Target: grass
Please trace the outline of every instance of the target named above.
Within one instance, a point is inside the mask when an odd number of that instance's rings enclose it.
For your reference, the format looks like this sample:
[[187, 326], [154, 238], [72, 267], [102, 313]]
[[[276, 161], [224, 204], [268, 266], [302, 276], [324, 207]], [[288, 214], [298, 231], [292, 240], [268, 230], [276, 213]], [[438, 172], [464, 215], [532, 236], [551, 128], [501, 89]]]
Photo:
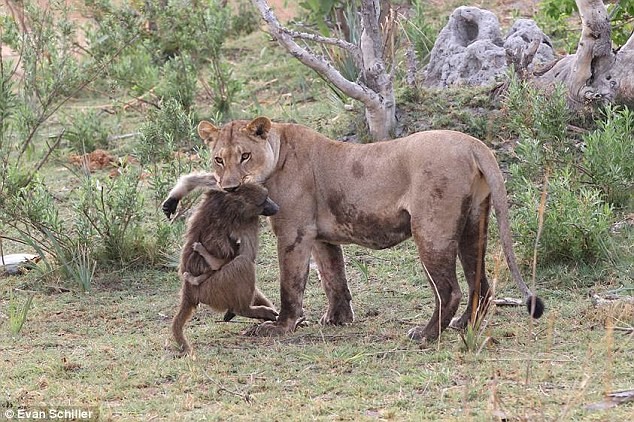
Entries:
[[[185, 329], [195, 351], [195, 358], [178, 358], [170, 336], [170, 323], [178, 303], [179, 280], [175, 268], [98, 271], [90, 279], [90, 293], [79, 292], [78, 284], [61, 284], [51, 275], [32, 272], [24, 276], [0, 279], [0, 409], [69, 405], [98, 408], [101, 420], [478, 420], [629, 420], [633, 411], [632, 402], [606, 411], [588, 411], [584, 406], [600, 401], [606, 392], [634, 388], [633, 334], [611, 328], [634, 326], [634, 308], [626, 304], [594, 309], [587, 294], [631, 286], [634, 278], [634, 230], [630, 226], [614, 237], [620, 246], [610, 263], [593, 266], [551, 266], [538, 270], [535, 287], [548, 306], [542, 320], [530, 322], [523, 307], [491, 307], [480, 338], [491, 339], [477, 354], [465, 350], [460, 333], [448, 329], [437, 343], [425, 349], [407, 339], [407, 330], [430, 320], [434, 299], [411, 240], [383, 252], [346, 245], [346, 265], [356, 318], [354, 325], [324, 328], [317, 323], [328, 305], [314, 270], [310, 273], [304, 301], [307, 322], [294, 333], [282, 338], [255, 338], [240, 335], [254, 323], [239, 317], [230, 323], [221, 322], [222, 316], [202, 306]], [[354, 128], [360, 114], [334, 107], [321, 80], [275, 48], [260, 32], [226, 42], [228, 55], [235, 65], [234, 74], [245, 86], [234, 109], [236, 119], [263, 114], [280, 121], [299, 121], [335, 138]], [[502, 123], [484, 89], [399, 94], [404, 132], [440, 127], [466, 131], [494, 144], [504, 137]], [[273, 234], [264, 228], [258, 260], [258, 286], [279, 306], [278, 267]], [[58, 201], [66, 201], [73, 184], [63, 152], [44, 171], [44, 179], [59, 182]], [[144, 115], [136, 110], [116, 117], [103, 116], [114, 133], [136, 133]], [[496, 297], [519, 296], [504, 264], [497, 271]], [[30, 296], [32, 301], [22, 328], [15, 334], [11, 329], [10, 306], [25, 304]], [[114, 154], [134, 153], [133, 143], [127, 138], [109, 146]], [[109, 102], [95, 98], [74, 101], [68, 112]], [[487, 260], [489, 275], [494, 267], [493, 256], [499, 254], [496, 240], [491, 240]], [[23, 246], [5, 242], [5, 253], [23, 252]], [[198, 108], [201, 119], [205, 117], [205, 99]], [[524, 278], [529, 280], [529, 262], [525, 262]], [[459, 313], [467, 306], [465, 297]]]
[[[412, 242], [406, 242], [391, 250], [371, 251], [356, 247], [345, 248], [357, 322], [345, 327], [321, 327], [317, 322], [327, 303], [312, 270], [304, 303], [309, 323], [285, 338], [256, 338], [239, 335], [254, 322], [239, 318], [233, 323], [220, 322], [221, 316], [202, 306], [185, 330], [195, 350], [195, 359], [175, 357], [175, 345], [169, 340], [169, 325], [176, 308], [179, 283], [175, 270], [151, 270], [100, 275], [92, 293], [36, 293], [26, 323], [18, 336], [12, 336], [4, 321], [0, 329], [0, 371], [3, 375], [3, 405], [29, 407], [67, 404], [98, 407], [102, 420], [253, 420], [376, 420], [496, 419], [501, 413], [510, 419], [552, 420], [561, 418], [591, 420], [627, 420], [632, 404], [601, 412], [584, 411], [584, 406], [600, 400], [605, 392], [630, 388], [634, 373], [631, 357], [633, 335], [605, 329], [605, 321], [633, 322], [634, 309], [621, 307], [595, 310], [585, 295], [539, 281], [538, 289], [548, 305], [546, 316], [530, 325], [523, 308], [493, 308], [489, 313], [486, 335], [493, 339], [478, 355], [464, 351], [459, 332], [447, 330], [438, 344], [424, 350], [404, 335], [414, 324], [424, 324], [431, 315], [433, 296], [422, 276]], [[273, 234], [265, 229], [259, 261], [259, 287], [278, 303]], [[518, 296], [506, 273], [501, 272], [497, 296]], [[367, 277], [351, 263], [352, 259], [365, 262]], [[8, 288], [21, 284], [19, 278], [5, 279]], [[3, 310], [8, 302], [7, 290], [0, 298]]]

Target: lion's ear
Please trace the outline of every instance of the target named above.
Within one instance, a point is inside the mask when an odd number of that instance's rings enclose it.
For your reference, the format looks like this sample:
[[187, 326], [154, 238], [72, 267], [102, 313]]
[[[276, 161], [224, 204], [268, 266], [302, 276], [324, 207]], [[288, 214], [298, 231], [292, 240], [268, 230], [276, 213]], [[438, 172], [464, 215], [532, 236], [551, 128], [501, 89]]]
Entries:
[[268, 136], [268, 133], [271, 128], [271, 121], [266, 117], [258, 117], [253, 120], [246, 126], [246, 130], [250, 135], [262, 138], [262, 139], [266, 140]]
[[198, 134], [203, 141], [210, 147], [214, 145], [217, 137], [216, 136], [220, 129], [211, 123], [207, 121], [203, 120], [199, 124], [197, 128]]

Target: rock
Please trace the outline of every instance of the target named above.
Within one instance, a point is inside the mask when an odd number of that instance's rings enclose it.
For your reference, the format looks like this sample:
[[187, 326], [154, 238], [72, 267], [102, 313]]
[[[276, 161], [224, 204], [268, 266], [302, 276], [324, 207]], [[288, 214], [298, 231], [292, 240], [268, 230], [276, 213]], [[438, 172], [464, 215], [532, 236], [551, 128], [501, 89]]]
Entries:
[[515, 54], [520, 54], [527, 49], [535, 39], [539, 39], [540, 43], [529, 69], [537, 65], [548, 63], [553, 61], [556, 57], [551, 41], [547, 35], [545, 35], [534, 21], [530, 19], [518, 19], [509, 30], [503, 45], [505, 49]]
[[40, 256], [31, 254], [21, 253], [16, 254], [11, 254], [0, 257], [0, 274], [5, 273], [11, 275], [19, 274], [24, 265], [30, 262], [34, 263], [40, 261]]
[[499, 21], [492, 12], [474, 7], [463, 7], [456, 9], [451, 15], [447, 24], [441, 31], [432, 50], [429, 63], [424, 72], [424, 85], [431, 87], [446, 87], [452, 85], [487, 85], [495, 82], [496, 78], [507, 70], [507, 49], [513, 54], [520, 54], [530, 46], [534, 39], [540, 39], [540, 44], [533, 63], [542, 63], [552, 61], [555, 56], [549, 39], [531, 19], [520, 19], [511, 27], [505, 41], [502, 39]]

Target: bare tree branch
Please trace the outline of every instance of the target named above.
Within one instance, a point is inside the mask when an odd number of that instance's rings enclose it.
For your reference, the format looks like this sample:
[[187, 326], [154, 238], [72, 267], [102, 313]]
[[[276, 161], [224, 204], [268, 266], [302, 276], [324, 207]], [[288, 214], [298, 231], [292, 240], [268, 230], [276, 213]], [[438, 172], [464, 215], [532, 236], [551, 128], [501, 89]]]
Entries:
[[[362, 25], [363, 29], [359, 47], [346, 41], [315, 35], [302, 33], [282, 27], [266, 0], [251, 0], [268, 26], [269, 32], [287, 51], [305, 65], [317, 72], [325, 79], [334, 85], [346, 95], [363, 103], [365, 107], [366, 118], [371, 136], [375, 139], [387, 139], [396, 124], [395, 111], [395, 102], [393, 90], [392, 77], [386, 71], [386, 67], [383, 60], [383, 50], [381, 30], [379, 23], [380, 7], [379, 0], [362, 0]], [[361, 72], [361, 77], [355, 83], [347, 79], [324, 58], [297, 44], [293, 38], [302, 39], [337, 46], [350, 52]]]
[[265, 0], [252, 0], [253, 4], [257, 7], [262, 17], [267, 24], [271, 35], [292, 55], [305, 65], [319, 73], [344, 93], [352, 98], [356, 99], [367, 105], [379, 101], [377, 93], [373, 92], [363, 85], [349, 81], [327, 61], [297, 44], [290, 35], [288, 30], [282, 27], [273, 11]]
[[290, 29], [283, 27], [281, 29], [287, 33], [292, 37], [302, 39], [319, 43], [323, 44], [334, 45], [348, 51], [353, 54], [358, 55], [359, 53], [359, 48], [355, 45], [344, 40], [328, 37], [324, 37], [320, 35], [300, 32]]

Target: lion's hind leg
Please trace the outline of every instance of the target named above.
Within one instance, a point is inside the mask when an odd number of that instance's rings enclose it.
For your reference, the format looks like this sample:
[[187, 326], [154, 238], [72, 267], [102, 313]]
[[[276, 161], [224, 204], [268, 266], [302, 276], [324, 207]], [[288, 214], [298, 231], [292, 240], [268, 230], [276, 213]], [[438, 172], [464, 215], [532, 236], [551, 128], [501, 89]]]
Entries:
[[[435, 298], [435, 308], [431, 319], [425, 327], [420, 326], [412, 328], [407, 334], [411, 339], [423, 342], [437, 340], [441, 332], [445, 330], [458, 309], [462, 295], [456, 273], [456, 261], [458, 249], [458, 243], [454, 234], [455, 227], [451, 223], [452, 219], [448, 219], [447, 228], [432, 219], [416, 220], [413, 217], [412, 222], [414, 240], [417, 246], [422, 265], [431, 286], [431, 291]], [[453, 222], [458, 221], [457, 217]]]
[[479, 280], [479, 288], [476, 311], [481, 313], [486, 311], [491, 295], [490, 287], [486, 276], [485, 265], [485, 256], [487, 244], [487, 237], [489, 213], [489, 198], [487, 197], [478, 208], [474, 208], [468, 217], [460, 238], [459, 249], [459, 256], [467, 282], [469, 291], [467, 307], [465, 311], [460, 318], [454, 319], [451, 323], [452, 327], [458, 329], [464, 329], [467, 325], [472, 316], [476, 290]]

